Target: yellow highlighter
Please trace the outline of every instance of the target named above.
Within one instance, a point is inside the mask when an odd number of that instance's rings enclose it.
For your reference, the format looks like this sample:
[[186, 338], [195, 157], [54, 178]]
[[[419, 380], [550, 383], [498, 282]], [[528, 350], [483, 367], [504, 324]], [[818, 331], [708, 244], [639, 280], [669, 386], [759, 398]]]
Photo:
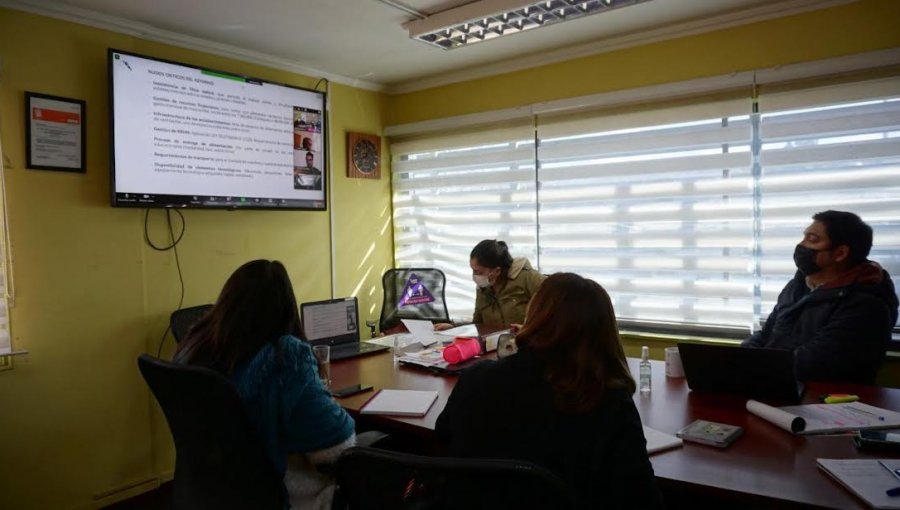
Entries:
[[847, 394], [831, 394], [826, 396], [822, 401], [827, 404], [844, 403], [854, 402], [859, 400], [859, 397], [857, 395]]

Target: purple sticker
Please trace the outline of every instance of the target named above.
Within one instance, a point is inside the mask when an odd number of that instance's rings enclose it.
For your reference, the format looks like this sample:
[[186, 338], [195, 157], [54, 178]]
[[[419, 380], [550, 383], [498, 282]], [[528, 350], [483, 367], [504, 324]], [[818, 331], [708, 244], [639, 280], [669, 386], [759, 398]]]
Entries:
[[398, 304], [398, 308], [410, 305], [416, 305], [434, 302], [434, 298], [416, 274], [412, 272], [404, 288], [402, 296]]

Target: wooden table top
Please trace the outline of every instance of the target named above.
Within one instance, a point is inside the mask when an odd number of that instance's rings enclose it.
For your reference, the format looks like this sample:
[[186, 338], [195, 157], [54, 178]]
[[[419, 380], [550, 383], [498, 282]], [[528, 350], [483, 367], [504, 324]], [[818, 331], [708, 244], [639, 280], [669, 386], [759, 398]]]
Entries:
[[[848, 435], [816, 436], [799, 436], [791, 434], [745, 411], [746, 399], [738, 396], [692, 393], [683, 378], [675, 379], [665, 377], [663, 361], [652, 361], [652, 391], [648, 396], [635, 392], [634, 401], [645, 425], [672, 435], [696, 418], [736, 425], [744, 427], [744, 435], [725, 450], [686, 442], [683, 447], [653, 455], [651, 459], [659, 484], [683, 491], [740, 496], [742, 501], [756, 500], [760, 503], [794, 507], [815, 507], [841, 509], [864, 509], [865, 505], [816, 467], [816, 458], [878, 458], [857, 451]], [[366, 415], [360, 418], [358, 411], [373, 394], [369, 392], [338, 400], [354, 417], [387, 432], [414, 435], [427, 439], [433, 437], [435, 422], [445, 405], [457, 378], [396, 365], [390, 352], [334, 362], [331, 369], [334, 389], [360, 383], [384, 389], [436, 390], [440, 396], [426, 416], [419, 418]], [[900, 412], [900, 390], [862, 385], [811, 383], [803, 403], [816, 403], [819, 395], [838, 392], [858, 394], [863, 402]], [[636, 377], [638, 359], [628, 359], [632, 374]]]

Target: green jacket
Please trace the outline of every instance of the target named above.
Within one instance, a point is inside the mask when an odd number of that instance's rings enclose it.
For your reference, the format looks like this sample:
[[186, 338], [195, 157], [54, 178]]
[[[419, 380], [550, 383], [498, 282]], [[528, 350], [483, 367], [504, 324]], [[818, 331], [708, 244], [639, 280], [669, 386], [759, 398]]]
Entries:
[[524, 258], [515, 258], [507, 274], [507, 281], [496, 295], [490, 287], [477, 290], [473, 323], [478, 324], [498, 325], [523, 324], [526, 311], [529, 301], [545, 278], [545, 276], [533, 269], [529, 261]]

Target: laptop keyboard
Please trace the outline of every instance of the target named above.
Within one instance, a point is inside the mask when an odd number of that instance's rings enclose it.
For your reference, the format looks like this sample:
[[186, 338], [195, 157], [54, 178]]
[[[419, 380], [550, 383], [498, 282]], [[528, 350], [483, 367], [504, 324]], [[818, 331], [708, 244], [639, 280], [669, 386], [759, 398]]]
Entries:
[[339, 346], [332, 346], [331, 351], [331, 360], [337, 360], [344, 359], [358, 355], [358, 354], [370, 352], [376, 350], [385, 350], [380, 346], [364, 343], [353, 343], [351, 344], [346, 344]]

